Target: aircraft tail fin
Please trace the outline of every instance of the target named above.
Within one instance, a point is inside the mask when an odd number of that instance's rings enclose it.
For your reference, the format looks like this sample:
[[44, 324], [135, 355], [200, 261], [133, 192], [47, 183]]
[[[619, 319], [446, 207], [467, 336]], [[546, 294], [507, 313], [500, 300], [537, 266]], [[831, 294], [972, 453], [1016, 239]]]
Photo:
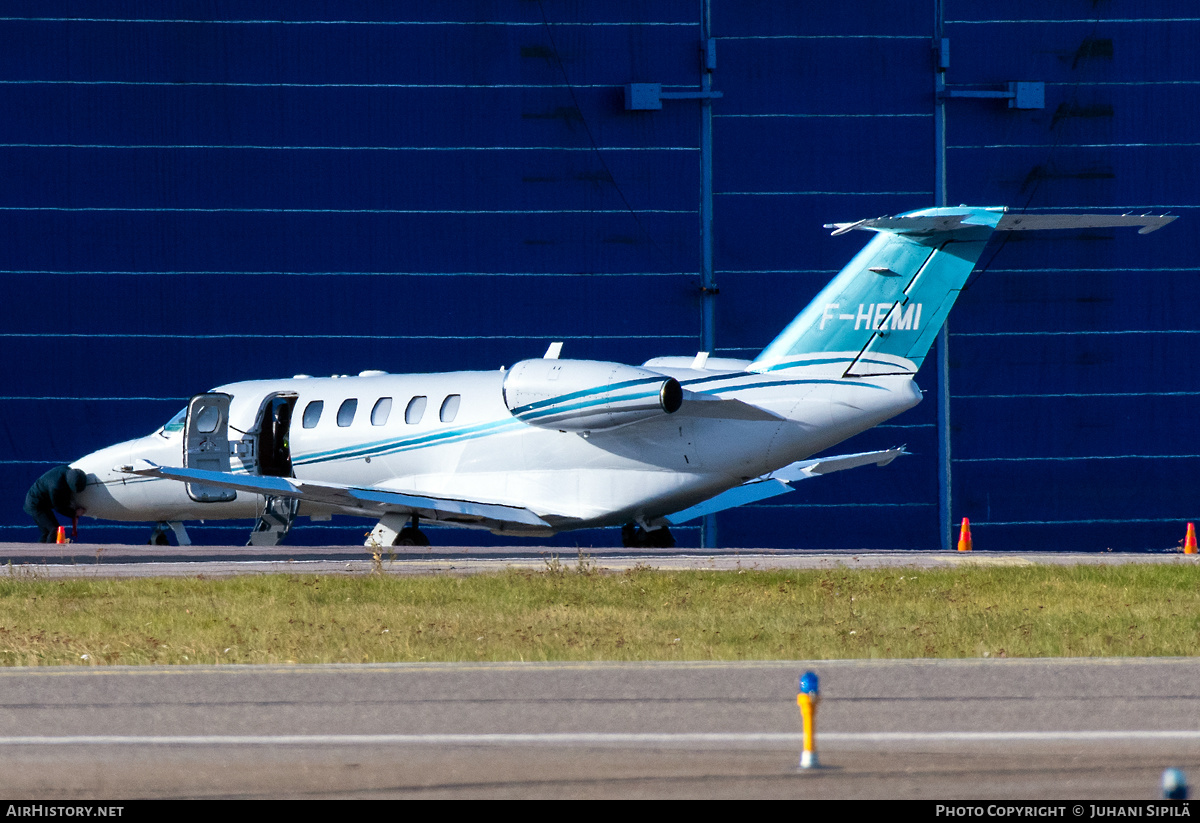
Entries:
[[1002, 208], [960, 207], [919, 210], [896, 216], [828, 225], [836, 236], [853, 230], [870, 230], [878, 233], [751, 364], [751, 371], [766, 371], [812, 363], [814, 354], [845, 359], [844, 378], [916, 373], [994, 231], [1127, 226], [1139, 226], [1141, 234], [1154, 230], [1176, 218], [1164, 216], [1106, 215], [1008, 215]]

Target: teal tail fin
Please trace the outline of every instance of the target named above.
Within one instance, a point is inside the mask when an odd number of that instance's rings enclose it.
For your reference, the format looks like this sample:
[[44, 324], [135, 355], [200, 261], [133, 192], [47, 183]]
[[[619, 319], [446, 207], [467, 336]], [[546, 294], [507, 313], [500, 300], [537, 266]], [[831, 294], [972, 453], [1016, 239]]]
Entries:
[[768, 370], [798, 365], [816, 353], [841, 355], [846, 358], [845, 378], [915, 373], [922, 363], [963, 286], [1004, 213], [998, 209], [960, 207], [922, 210], [895, 217], [834, 226], [836, 234], [859, 228], [880, 232], [753, 361], [752, 370]]
[[817, 362], [824, 364], [845, 360], [844, 378], [916, 373], [993, 232], [1094, 227], [1137, 227], [1143, 235], [1176, 219], [1169, 216], [1081, 214], [1025, 215], [1007, 213], [1003, 208], [956, 207], [917, 210], [902, 215], [827, 226], [835, 235], [858, 229], [879, 232], [752, 363], [750, 370], [767, 371]]

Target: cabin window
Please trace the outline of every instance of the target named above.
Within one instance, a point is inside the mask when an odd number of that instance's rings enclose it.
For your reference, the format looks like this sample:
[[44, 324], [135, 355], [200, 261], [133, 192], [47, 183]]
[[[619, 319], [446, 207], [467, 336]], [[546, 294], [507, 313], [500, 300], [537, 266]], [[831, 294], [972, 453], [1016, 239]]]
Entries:
[[410, 425], [414, 425], [420, 422], [427, 404], [427, 396], [416, 396], [411, 399], [406, 408], [405, 415], [405, 422]]
[[305, 409], [302, 420], [303, 428], [310, 429], [315, 427], [320, 419], [323, 409], [324, 401], [318, 400], [308, 403]]
[[385, 425], [389, 417], [392, 404], [392, 397], [383, 397], [378, 400], [372, 409], [371, 418], [372, 425], [377, 426], [381, 426]]
[[357, 407], [357, 399], [353, 398], [344, 401], [339, 408], [337, 416], [337, 425], [340, 427], [347, 427], [351, 425], [354, 419]]
[[440, 422], [447, 423], [453, 422], [458, 412], [461, 399], [461, 395], [455, 394], [447, 396], [443, 402], [440, 409]]
[[220, 410], [214, 406], [203, 406], [195, 416], [194, 425], [197, 432], [204, 433], [211, 433], [215, 431], [221, 419]]

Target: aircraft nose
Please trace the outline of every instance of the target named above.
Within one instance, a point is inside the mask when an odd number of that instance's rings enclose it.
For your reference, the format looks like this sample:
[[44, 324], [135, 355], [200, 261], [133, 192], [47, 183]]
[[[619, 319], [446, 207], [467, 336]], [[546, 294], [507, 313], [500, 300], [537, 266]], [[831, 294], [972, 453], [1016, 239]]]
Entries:
[[71, 463], [71, 467], [84, 471], [87, 476], [87, 484], [84, 490], [76, 495], [77, 503], [86, 510], [85, 516], [103, 519], [119, 519], [119, 513], [126, 508], [121, 502], [127, 475], [118, 471], [115, 467], [132, 463], [129, 444], [119, 444], [92, 453]]
[[98, 480], [94, 474], [88, 473], [88, 484], [82, 492], [77, 493], [75, 498], [79, 506], [85, 510], [85, 516], [111, 520], [116, 507], [111, 485]]

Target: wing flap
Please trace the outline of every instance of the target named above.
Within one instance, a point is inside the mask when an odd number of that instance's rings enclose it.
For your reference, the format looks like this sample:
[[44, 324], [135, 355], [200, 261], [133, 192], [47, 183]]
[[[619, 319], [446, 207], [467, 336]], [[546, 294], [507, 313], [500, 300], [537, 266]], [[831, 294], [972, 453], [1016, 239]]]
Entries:
[[377, 488], [359, 487], [290, 478], [253, 476], [202, 470], [159, 466], [143, 459], [129, 469], [130, 473], [185, 482], [194, 482], [251, 493], [293, 498], [312, 503], [340, 508], [369, 516], [378, 516], [389, 513], [417, 513], [428, 519], [451, 522], [496, 521], [543, 527], [550, 526], [547, 522], [527, 508], [497, 503], [438, 497]]

